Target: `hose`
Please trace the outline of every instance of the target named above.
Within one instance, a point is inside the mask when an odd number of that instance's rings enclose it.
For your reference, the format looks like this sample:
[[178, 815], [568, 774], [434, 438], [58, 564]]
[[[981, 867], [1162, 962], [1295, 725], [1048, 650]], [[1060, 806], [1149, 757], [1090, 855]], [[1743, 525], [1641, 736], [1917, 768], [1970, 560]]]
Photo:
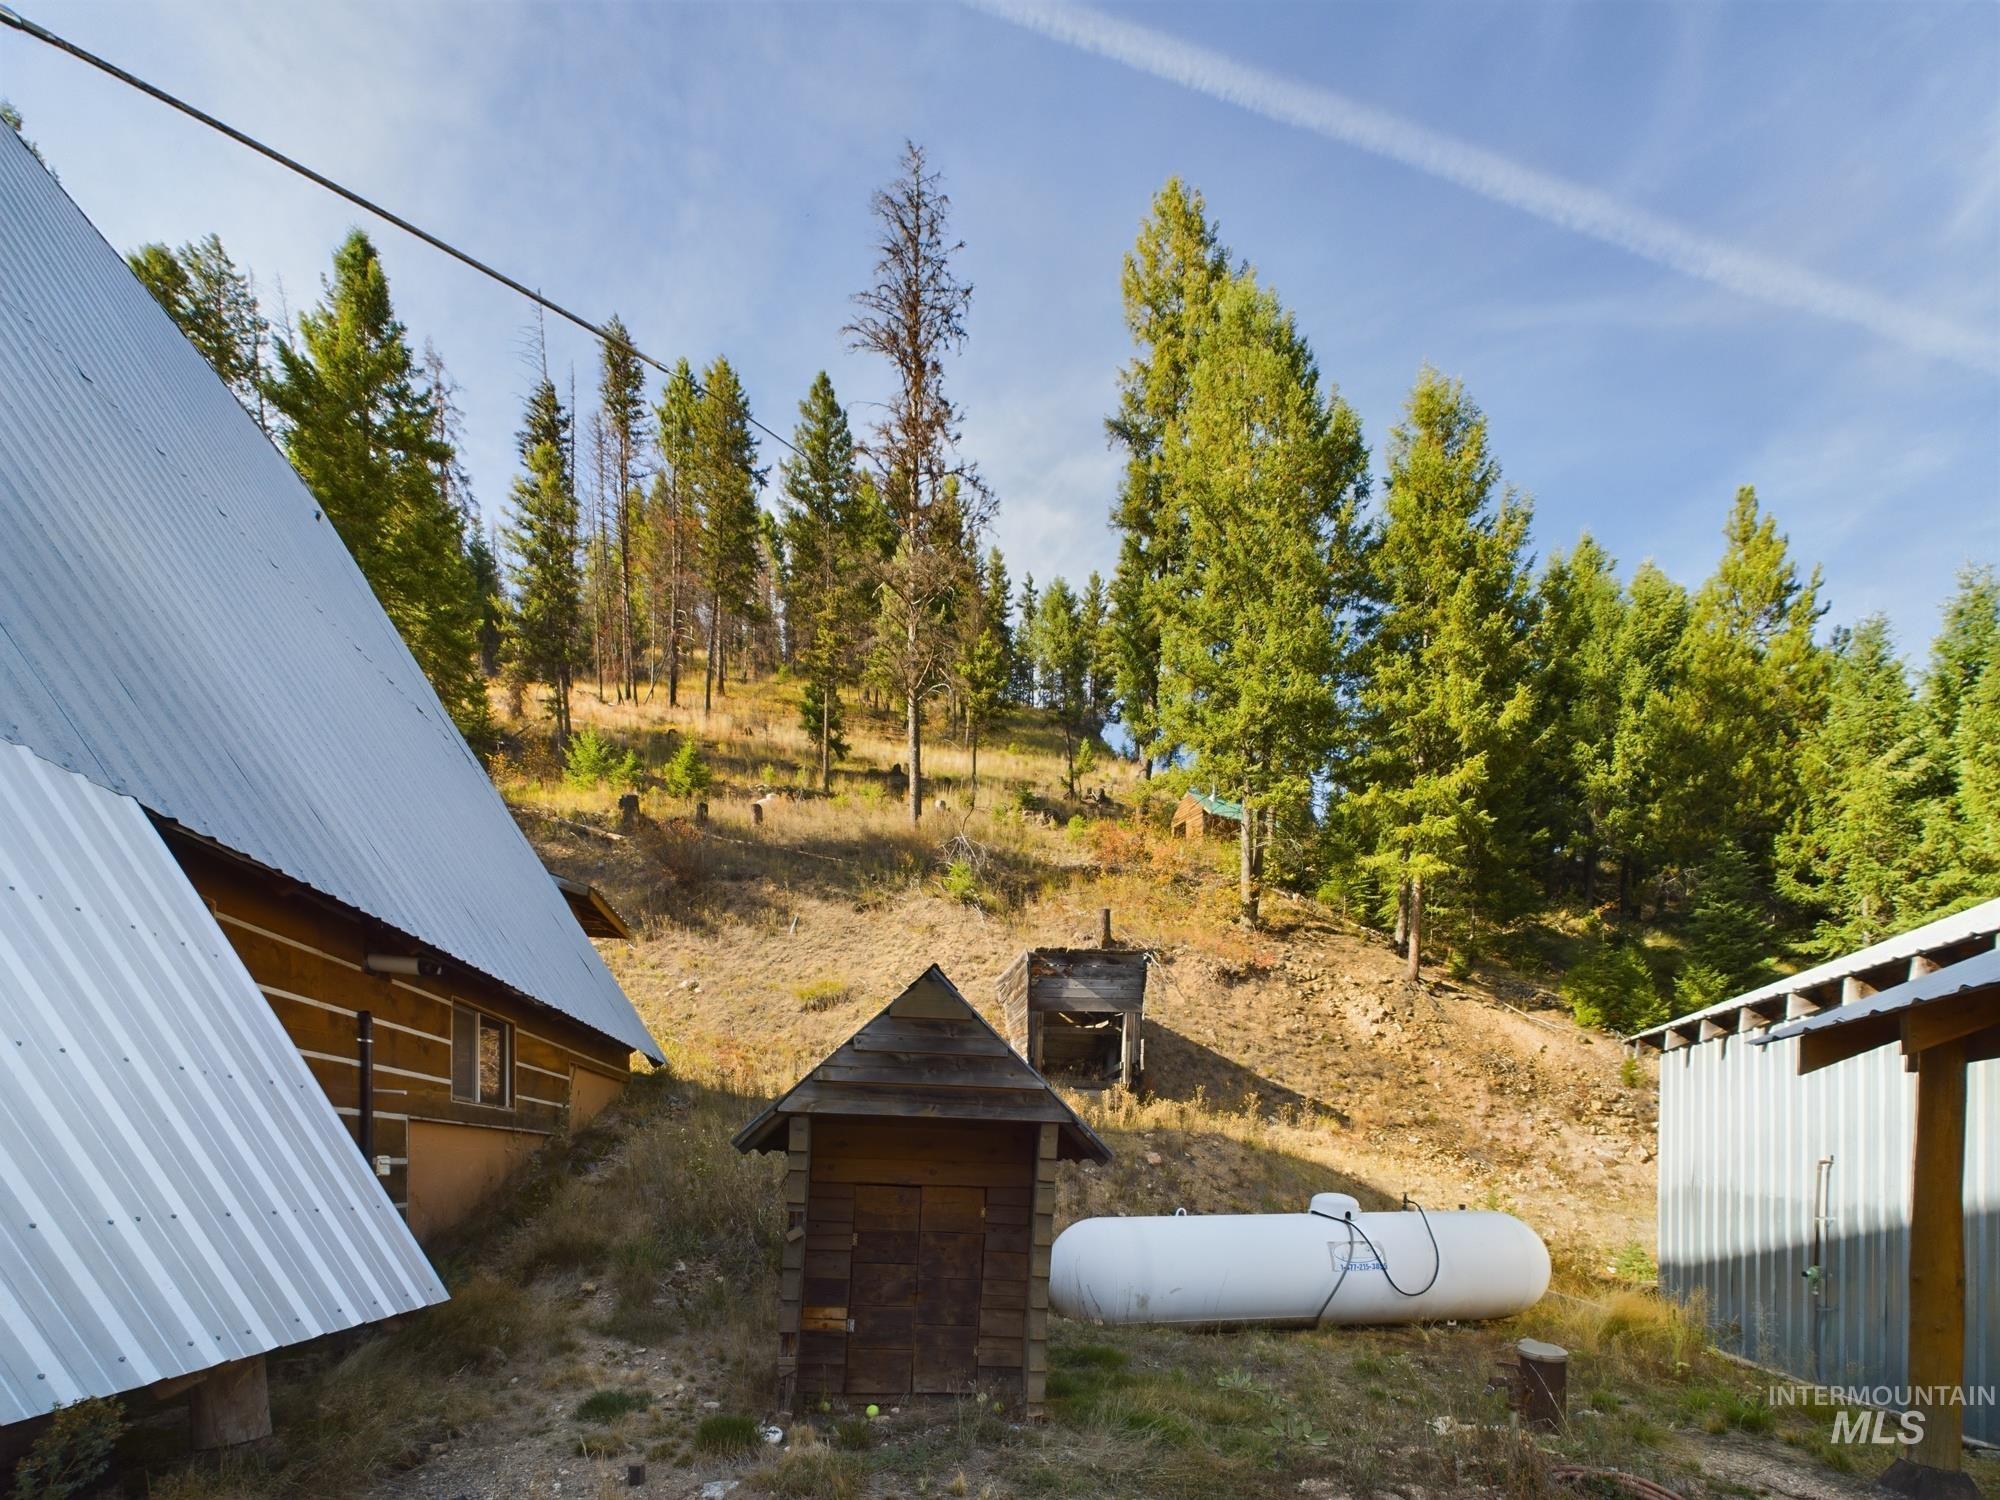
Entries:
[[1435, 1286], [1441, 1272], [1441, 1251], [1423, 1206], [1405, 1194], [1403, 1200], [1405, 1210], [1413, 1206], [1419, 1213], [1433, 1248], [1434, 1264], [1430, 1278], [1421, 1289], [1409, 1290], [1399, 1286], [1389, 1271], [1384, 1254], [1351, 1215], [1334, 1221], [1345, 1225], [1349, 1232], [1347, 1247], [1348, 1257], [1342, 1264], [1340, 1274], [1315, 1316], [1314, 1324], [1320, 1321], [1343, 1284], [1352, 1265], [1352, 1247], [1357, 1236], [1368, 1247], [1380, 1266], [1386, 1282], [1392, 1291], [1406, 1298], [1414, 1299], [1425, 1294]]

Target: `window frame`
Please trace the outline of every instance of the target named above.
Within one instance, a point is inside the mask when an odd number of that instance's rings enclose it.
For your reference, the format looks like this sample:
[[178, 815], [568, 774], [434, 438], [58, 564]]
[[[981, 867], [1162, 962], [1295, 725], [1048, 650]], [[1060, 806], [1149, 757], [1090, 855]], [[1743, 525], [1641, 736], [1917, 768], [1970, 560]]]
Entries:
[[[515, 1102], [514, 1077], [514, 1028], [512, 1023], [470, 1005], [454, 1001], [452, 1007], [451, 1030], [451, 1097], [454, 1103], [497, 1109], [511, 1109]], [[485, 1098], [483, 1086], [483, 1037], [489, 1028], [499, 1037], [499, 1098]], [[469, 1085], [461, 1081], [461, 1051], [467, 1058]]]

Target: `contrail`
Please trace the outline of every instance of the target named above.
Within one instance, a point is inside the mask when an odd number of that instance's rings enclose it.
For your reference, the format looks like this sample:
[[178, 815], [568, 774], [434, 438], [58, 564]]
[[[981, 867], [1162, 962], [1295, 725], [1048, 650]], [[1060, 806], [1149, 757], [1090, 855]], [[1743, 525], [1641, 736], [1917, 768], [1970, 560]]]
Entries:
[[1566, 229], [1594, 238], [1669, 269], [1766, 303], [1861, 327], [1894, 343], [1986, 373], [2000, 373], [2000, 345], [1974, 329], [1824, 275], [1720, 241], [1582, 184], [1535, 168], [1328, 89], [1303, 84], [1159, 31], [1082, 6], [1022, 0], [967, 0], [974, 8], [1036, 33], [1275, 121], [1390, 159]]

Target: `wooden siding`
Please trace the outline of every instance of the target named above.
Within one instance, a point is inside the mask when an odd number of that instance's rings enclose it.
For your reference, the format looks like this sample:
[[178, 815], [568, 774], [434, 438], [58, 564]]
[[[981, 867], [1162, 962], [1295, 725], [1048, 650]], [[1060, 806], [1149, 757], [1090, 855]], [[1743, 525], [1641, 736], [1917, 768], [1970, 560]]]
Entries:
[[825, 1116], [794, 1119], [787, 1197], [804, 1190], [803, 1213], [788, 1228], [781, 1313], [780, 1379], [787, 1399], [840, 1395], [859, 1400], [961, 1394], [979, 1387], [1025, 1393], [1033, 1309], [1039, 1300], [1046, 1329], [1046, 1262], [1038, 1300], [1034, 1284], [1036, 1152], [1045, 1130], [1053, 1169], [1058, 1126], [952, 1122], [913, 1133], [892, 1121]]
[[[520, 998], [489, 980], [461, 973], [410, 978], [373, 975], [362, 967], [367, 952], [409, 952], [414, 945], [284, 879], [182, 837], [169, 836], [170, 846], [339, 1114], [357, 1131], [360, 1111], [357, 1014], [366, 1009], [374, 1018], [373, 1094], [376, 1156], [389, 1158], [384, 1188], [413, 1224], [430, 1233], [472, 1206], [452, 1183], [455, 1167], [418, 1174], [442, 1185], [443, 1202], [433, 1205], [411, 1203], [411, 1121], [421, 1121], [544, 1137], [570, 1123], [574, 1075], [587, 1074], [597, 1083], [584, 1107], [601, 1106], [603, 1088], [617, 1089], [628, 1076], [630, 1052], [621, 1044]], [[508, 1106], [470, 1104], [451, 1098], [453, 1004], [463, 1003], [512, 1025], [513, 1051]], [[457, 1151], [486, 1188], [490, 1152]]]
[[1143, 951], [1108, 948], [1044, 948], [1027, 950], [1004, 972], [998, 984], [1010, 1040], [1037, 1071], [1073, 1071], [1085, 1083], [1112, 1082], [1136, 1090], [1142, 1082], [1143, 1013], [1149, 959]]

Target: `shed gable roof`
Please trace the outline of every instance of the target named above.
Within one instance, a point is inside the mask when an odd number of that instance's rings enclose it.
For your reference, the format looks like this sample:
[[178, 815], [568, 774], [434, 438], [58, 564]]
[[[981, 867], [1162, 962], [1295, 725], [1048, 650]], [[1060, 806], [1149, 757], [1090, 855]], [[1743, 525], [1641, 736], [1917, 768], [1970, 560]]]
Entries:
[[387, 925], [425, 946], [656, 1060], [662, 1054], [583, 932], [305, 485], [125, 265], [11, 131], [0, 130], [0, 580], [0, 735], [158, 815]]
[[744, 1152], [783, 1148], [788, 1116], [815, 1114], [1058, 1124], [1061, 1128], [1059, 1154], [1063, 1159], [1111, 1160], [1110, 1150], [1045, 1081], [975, 1010], [935, 963], [894, 1000], [735, 1136], [734, 1145]]

